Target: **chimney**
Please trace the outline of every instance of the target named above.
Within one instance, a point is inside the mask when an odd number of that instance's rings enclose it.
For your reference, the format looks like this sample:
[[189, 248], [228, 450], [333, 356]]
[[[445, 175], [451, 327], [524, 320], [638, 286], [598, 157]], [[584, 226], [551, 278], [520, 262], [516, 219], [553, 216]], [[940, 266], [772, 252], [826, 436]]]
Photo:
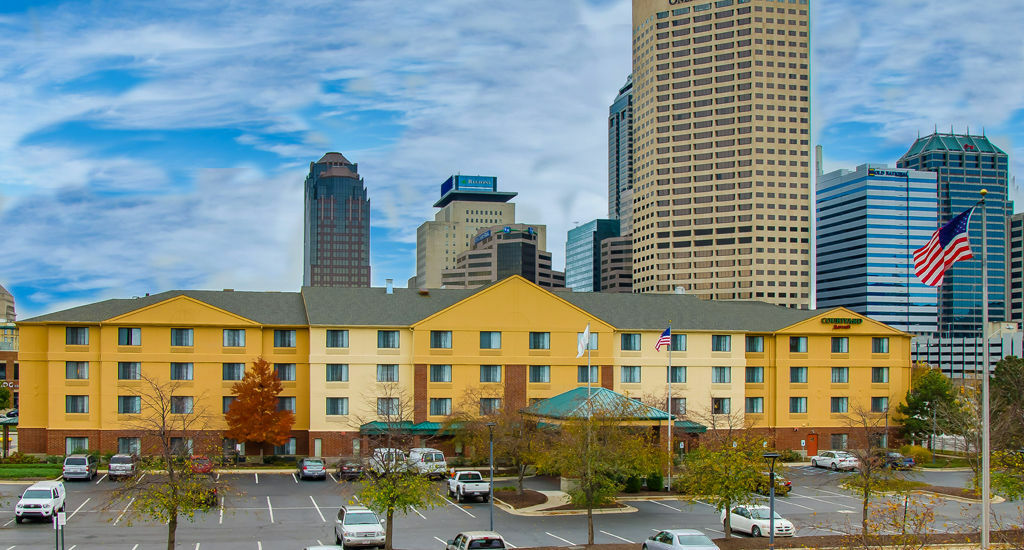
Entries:
[[393, 279], [389, 278], [385, 280], [386, 294], [393, 294]]

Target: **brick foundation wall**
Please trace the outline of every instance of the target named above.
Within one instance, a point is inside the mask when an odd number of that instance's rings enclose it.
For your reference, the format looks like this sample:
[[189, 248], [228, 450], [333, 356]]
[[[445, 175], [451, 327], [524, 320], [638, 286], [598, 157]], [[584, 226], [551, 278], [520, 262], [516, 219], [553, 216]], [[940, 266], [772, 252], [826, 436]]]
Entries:
[[606, 388], [604, 389], [614, 390], [614, 381], [613, 366], [609, 365], [602, 365], [600, 368], [600, 375], [601, 387]]
[[19, 428], [18, 433], [18, 443], [19, 451], [32, 454], [46, 454], [47, 429], [43, 428]]
[[428, 365], [424, 364], [414, 364], [413, 397], [414, 404], [413, 419], [415, 423], [425, 422], [428, 418], [428, 394], [427, 390], [428, 376]]
[[505, 379], [503, 403], [503, 407], [506, 409], [518, 410], [527, 406], [527, 391], [528, 369], [527, 365], [505, 365]]
[[358, 432], [334, 432], [312, 431], [308, 433], [308, 449], [312, 452], [315, 450], [314, 439], [321, 439], [321, 455], [324, 457], [349, 457], [354, 456], [353, 441], [359, 439], [360, 435]]

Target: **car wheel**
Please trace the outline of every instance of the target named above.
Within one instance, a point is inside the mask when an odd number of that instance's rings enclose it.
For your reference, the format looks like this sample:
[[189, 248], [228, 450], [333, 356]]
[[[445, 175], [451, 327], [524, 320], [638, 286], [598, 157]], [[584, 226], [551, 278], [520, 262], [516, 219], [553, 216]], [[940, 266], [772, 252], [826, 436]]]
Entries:
[[812, 467], [818, 467], [818, 465], [817, 461], [812, 459], [811, 463]]
[[761, 532], [758, 526], [752, 526], [751, 533], [750, 533], [752, 537], [761, 537]]
[[21, 524], [23, 522], [23, 518], [19, 516], [16, 516], [15, 520], [17, 524]]
[[832, 463], [831, 467], [833, 471], [838, 472], [839, 469], [837, 463]]

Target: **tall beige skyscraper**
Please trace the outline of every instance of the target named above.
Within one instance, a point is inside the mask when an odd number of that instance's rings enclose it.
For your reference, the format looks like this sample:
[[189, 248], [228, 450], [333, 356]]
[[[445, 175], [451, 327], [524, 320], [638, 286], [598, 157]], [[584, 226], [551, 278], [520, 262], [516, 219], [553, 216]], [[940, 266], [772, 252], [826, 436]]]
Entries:
[[809, 53], [808, 0], [633, 0], [634, 213], [633, 292], [670, 292], [681, 286], [688, 293], [709, 299], [754, 299], [792, 307], [809, 308], [811, 244]]

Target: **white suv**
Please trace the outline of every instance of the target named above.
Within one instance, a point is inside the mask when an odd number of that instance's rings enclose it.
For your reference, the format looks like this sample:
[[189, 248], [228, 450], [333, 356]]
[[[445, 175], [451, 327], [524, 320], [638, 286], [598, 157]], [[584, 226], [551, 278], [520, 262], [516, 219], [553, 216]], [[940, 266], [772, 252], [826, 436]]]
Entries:
[[49, 521], [56, 512], [64, 510], [66, 494], [64, 484], [59, 481], [40, 481], [29, 487], [22, 495], [16, 506], [15, 515], [16, 522], [20, 524], [25, 518], [40, 518]]
[[362, 506], [344, 506], [339, 510], [335, 526], [336, 543], [344, 548], [369, 546], [384, 547], [385, 543], [385, 534], [383, 525], [377, 515], [371, 510]]

